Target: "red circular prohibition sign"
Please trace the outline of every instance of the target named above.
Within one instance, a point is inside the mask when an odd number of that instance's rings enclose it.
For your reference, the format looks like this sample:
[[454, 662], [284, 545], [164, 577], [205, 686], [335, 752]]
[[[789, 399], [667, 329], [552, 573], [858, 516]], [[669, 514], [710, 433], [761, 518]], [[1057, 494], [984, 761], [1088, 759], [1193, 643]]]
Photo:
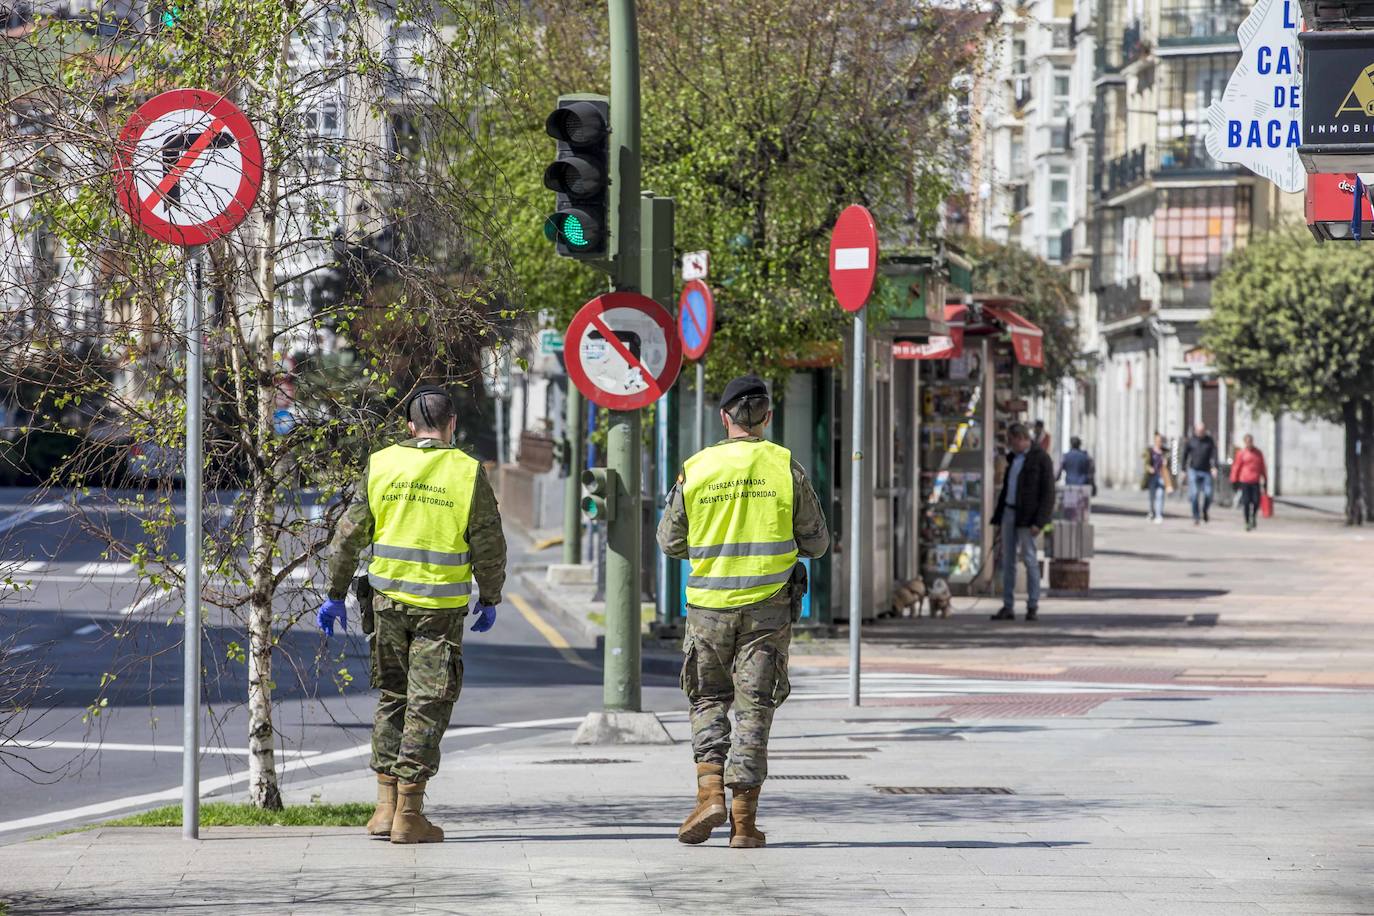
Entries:
[[[641, 409], [662, 397], [675, 381], [681, 366], [682, 355], [681, 344], [672, 315], [654, 300], [635, 292], [610, 292], [588, 301], [576, 314], [570, 323], [564, 338], [564, 357], [569, 378], [583, 395], [599, 406], [616, 411], [631, 411]], [[633, 369], [638, 369], [640, 378], [648, 385], [643, 390], [622, 394], [605, 390], [594, 381], [583, 364], [581, 348], [584, 340], [593, 331]], [[603, 317], [611, 310], [630, 309], [641, 313], [662, 331], [664, 349], [664, 366], [654, 373], [625, 343]]]
[[[113, 156], [114, 180], [120, 205], [143, 231], [160, 241], [181, 246], [203, 245], [222, 237], [243, 222], [255, 204], [262, 182], [263, 156], [260, 143], [246, 115], [230, 101], [217, 93], [191, 89], [176, 89], [162, 93], [141, 105], [130, 118], [119, 136]], [[171, 222], [153, 212], [156, 206], [221, 130], [231, 134], [238, 147], [242, 162], [239, 184], [220, 213], [201, 223], [182, 225]], [[152, 124], [160, 118], [181, 110], [205, 112], [212, 120], [196, 144], [185, 150], [158, 187], [145, 200], [140, 194], [135, 169], [135, 159], [140, 139]]]

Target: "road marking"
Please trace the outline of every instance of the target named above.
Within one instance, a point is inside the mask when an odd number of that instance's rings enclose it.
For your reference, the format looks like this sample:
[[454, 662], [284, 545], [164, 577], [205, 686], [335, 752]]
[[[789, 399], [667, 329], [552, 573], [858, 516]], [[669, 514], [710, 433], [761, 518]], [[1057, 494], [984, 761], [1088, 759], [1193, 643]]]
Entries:
[[[45, 826], [72, 820], [96, 817], [137, 807], [150, 807], [157, 804], [181, 799], [182, 790], [179, 785], [169, 789], [35, 815], [29, 817], [0, 822], [0, 833]], [[552, 727], [581, 723], [585, 716], [502, 723], [490, 726], [472, 726], [447, 730], [445, 738], [492, 733], [513, 730]], [[279, 772], [284, 773], [310, 766], [322, 765], [372, 755], [371, 743], [288, 761], [278, 768]], [[248, 771], [201, 780], [199, 789], [202, 797], [210, 793], [248, 780]]]
[[579, 656], [560, 632], [540, 616], [526, 600], [518, 594], [511, 594], [510, 599], [522, 615], [566, 661], [576, 666], [595, 671], [599, 669]]
[[134, 563], [124, 562], [88, 562], [76, 568], [74, 575], [79, 576], [123, 576], [131, 574], [135, 571]]
[[78, 636], [83, 636], [90, 635], [94, 633], [102, 631], [102, 627], [96, 623], [91, 623], [76, 630], [73, 635]]
[[0, 564], [0, 575], [12, 576], [18, 574], [32, 574], [41, 573], [47, 569], [49, 565], [47, 561], [20, 561], [12, 564], [8, 563]]
[[22, 644], [9, 649], [7, 654], [12, 655], [21, 654], [32, 650], [37, 647], [33, 644]]
[[64, 501], [59, 501], [34, 505], [0, 519], [0, 533], [5, 533], [42, 516], [51, 514], [75, 507]]
[[[1151, 693], [1318, 693], [1347, 692], [1342, 688], [1312, 687], [1272, 687], [1168, 683], [1113, 683], [1046, 680], [1009, 680], [955, 677], [924, 674], [864, 673], [865, 695], [893, 699], [989, 695], [1073, 695]], [[793, 690], [789, 699], [805, 701], [827, 701], [847, 698], [848, 694], [836, 690], [847, 683], [847, 674], [796, 672], [792, 679]]]
[[[22, 750], [69, 750], [95, 752], [108, 752], [169, 753], [182, 754], [182, 746], [106, 742], [92, 743], [77, 741], [45, 740], [29, 741], [10, 741], [0, 742], [0, 747], [15, 748]], [[211, 747], [207, 746], [200, 749], [201, 754], [225, 756], [239, 756], [246, 757], [251, 753], [249, 749]], [[289, 759], [317, 757], [323, 752], [304, 750], [277, 750], [275, 754]]]
[[142, 612], [163, 601], [169, 597], [169, 593], [161, 592], [153, 592], [121, 610], [120, 616], [130, 616]]

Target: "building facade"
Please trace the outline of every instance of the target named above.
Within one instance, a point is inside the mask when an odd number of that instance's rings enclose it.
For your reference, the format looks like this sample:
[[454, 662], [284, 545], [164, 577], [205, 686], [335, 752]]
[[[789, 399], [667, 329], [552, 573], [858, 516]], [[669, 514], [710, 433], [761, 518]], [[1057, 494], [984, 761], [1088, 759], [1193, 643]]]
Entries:
[[1227, 452], [1248, 432], [1270, 456], [1279, 493], [1340, 492], [1343, 482], [1340, 431], [1329, 424], [1258, 414], [1239, 401], [1200, 343], [1210, 311], [1212, 285], [1228, 254], [1284, 219], [1301, 219], [1302, 195], [1284, 193], [1246, 169], [1213, 160], [1204, 147], [1208, 107], [1221, 96], [1240, 55], [1236, 32], [1251, 5], [1229, 0], [1038, 0], [1007, 13], [992, 70], [981, 82], [983, 104], [976, 232], [1026, 248], [1068, 269], [1079, 304], [1081, 375], [1037, 409], [1061, 435], [1080, 435], [1096, 458], [1101, 484], [1134, 487], [1141, 479], [1143, 450], [1156, 430], [1172, 441], [1185, 437], [1196, 421], [1205, 423]]

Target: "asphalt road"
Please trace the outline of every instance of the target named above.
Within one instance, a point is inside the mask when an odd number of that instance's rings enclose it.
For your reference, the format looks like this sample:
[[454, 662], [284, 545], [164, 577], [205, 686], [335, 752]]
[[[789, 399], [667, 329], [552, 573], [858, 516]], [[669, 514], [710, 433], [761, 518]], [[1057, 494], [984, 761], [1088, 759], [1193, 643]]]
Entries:
[[[29, 490], [0, 488], [0, 565], [15, 582], [0, 597], [0, 642], [28, 667], [46, 672], [35, 712], [41, 714], [0, 750], [0, 844], [168, 802], [176, 798], [132, 800], [178, 789], [181, 773], [182, 672], [180, 596], [151, 589], [130, 566], [105, 556], [106, 535], [130, 545], [149, 539], [145, 514], [122, 505], [110, 494], [87, 494], [73, 510], [70, 494], [48, 494], [37, 503]], [[526, 607], [573, 646], [558, 648], [511, 602], [519, 584], [509, 583], [496, 627], [487, 634], [466, 634], [464, 687], [445, 746], [446, 766], [459, 766], [463, 749], [529, 736], [531, 728], [571, 728], [567, 720], [601, 707], [601, 660], [526, 594]], [[365, 767], [375, 694], [367, 688], [367, 644], [356, 628], [327, 640], [315, 629], [309, 609], [320, 602], [318, 570], [306, 570], [288, 582], [277, 608], [280, 617], [275, 716], [284, 786], [295, 787]], [[219, 793], [242, 788], [246, 764], [246, 672], [233, 647], [246, 644], [240, 613], [232, 609], [211, 609], [202, 650], [206, 673], [202, 719], [202, 780]], [[673, 679], [645, 677], [645, 708], [672, 709], [682, 704]], [[524, 537], [508, 530], [511, 570], [536, 562]], [[184, 536], [179, 525], [169, 536], [174, 545]], [[108, 705], [91, 710], [102, 696]]]

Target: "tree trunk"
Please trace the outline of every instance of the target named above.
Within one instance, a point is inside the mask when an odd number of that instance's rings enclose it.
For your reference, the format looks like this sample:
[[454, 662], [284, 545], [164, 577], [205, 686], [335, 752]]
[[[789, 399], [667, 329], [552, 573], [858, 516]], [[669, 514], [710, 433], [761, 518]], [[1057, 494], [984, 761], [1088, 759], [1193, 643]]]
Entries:
[[1342, 404], [1342, 420], [1344, 431], [1344, 459], [1346, 478], [1346, 525], [1359, 525], [1363, 523], [1363, 506], [1364, 502], [1361, 485], [1358, 448], [1360, 425], [1357, 401], [1347, 401]]
[[244, 402], [243, 418], [253, 417], [251, 477], [250, 584], [248, 633], [249, 797], [253, 806], [274, 810], [283, 808], [275, 765], [274, 732], [272, 715], [273, 609], [275, 586], [272, 563], [276, 537], [276, 478], [272, 453], [274, 446], [272, 419], [275, 406], [274, 311], [276, 294], [275, 261], [280, 201], [281, 153], [277, 124], [287, 72], [286, 62], [291, 30], [286, 29], [275, 66], [271, 115], [267, 120], [268, 140], [262, 231], [258, 264], [256, 313], [250, 347], [254, 382], [255, 410]]

